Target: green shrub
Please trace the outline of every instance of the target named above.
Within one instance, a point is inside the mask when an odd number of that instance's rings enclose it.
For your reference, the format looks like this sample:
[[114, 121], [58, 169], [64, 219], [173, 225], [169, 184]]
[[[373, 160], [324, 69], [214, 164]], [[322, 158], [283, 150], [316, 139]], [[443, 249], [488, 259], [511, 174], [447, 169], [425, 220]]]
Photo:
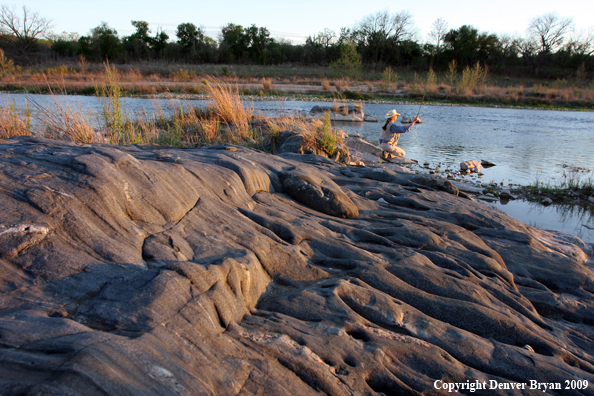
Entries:
[[373, 98], [373, 95], [368, 94], [356, 91], [346, 90], [342, 91], [343, 96], [347, 99], [354, 100], [369, 100]]
[[173, 77], [176, 81], [183, 81], [185, 82], [190, 81], [196, 76], [196, 72], [190, 71], [184, 69], [180, 69], [172, 73]]
[[337, 139], [335, 134], [332, 130], [330, 115], [330, 112], [325, 112], [323, 120], [322, 128], [318, 142], [320, 148], [332, 156], [336, 150], [337, 143]]
[[382, 76], [382, 88], [386, 90], [390, 90], [393, 84], [397, 85], [398, 78], [398, 74], [389, 66], [383, 71]]
[[330, 73], [335, 76], [342, 76], [354, 79], [360, 78], [362, 71], [362, 65], [361, 56], [357, 51], [355, 41], [348, 41], [340, 47], [340, 58], [329, 66]]

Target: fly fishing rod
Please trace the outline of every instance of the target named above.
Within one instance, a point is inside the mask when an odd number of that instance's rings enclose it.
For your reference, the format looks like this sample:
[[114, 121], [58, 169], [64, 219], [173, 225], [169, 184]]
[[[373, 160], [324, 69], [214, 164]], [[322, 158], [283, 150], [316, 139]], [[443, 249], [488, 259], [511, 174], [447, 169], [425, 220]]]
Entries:
[[[419, 106], [417, 113], [418, 114], [414, 117], [417, 118], [418, 118], [422, 105], [422, 102]], [[425, 90], [423, 90], [423, 96], [421, 100], [422, 101], [424, 101], [425, 94]]]

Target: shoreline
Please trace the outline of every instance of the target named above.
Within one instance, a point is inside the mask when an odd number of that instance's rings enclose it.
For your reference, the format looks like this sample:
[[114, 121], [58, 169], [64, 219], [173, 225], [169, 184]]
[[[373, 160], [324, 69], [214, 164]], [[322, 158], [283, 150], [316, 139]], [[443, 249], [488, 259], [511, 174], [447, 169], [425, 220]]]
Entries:
[[[417, 93], [408, 93], [388, 95], [383, 94], [367, 98], [350, 98], [340, 93], [330, 91], [319, 94], [311, 92], [315, 86], [308, 86], [305, 93], [290, 90], [284, 91], [275, 90], [269, 91], [260, 91], [260, 94], [246, 94], [239, 91], [239, 95], [243, 100], [260, 101], [290, 101], [335, 102], [349, 102], [367, 104], [394, 104], [417, 105], [449, 106], [456, 107], [474, 107], [533, 110], [560, 111], [594, 112], [594, 107], [561, 105], [552, 104], [553, 100], [549, 100], [541, 105], [501, 103], [493, 101], [467, 100], [445, 100], [430, 98], [417, 99]], [[19, 83], [6, 83], [0, 86], [0, 93], [4, 94], [17, 93], [36, 95], [62, 94], [80, 96], [97, 96], [94, 92], [90, 92], [91, 85], [78, 89], [70, 89], [62, 87], [44, 86], [37, 92], [32, 92], [34, 85], [39, 89], [40, 83], [29, 86], [25, 84], [18, 89], [9, 89], [10, 85]], [[194, 93], [170, 91], [151, 93], [137, 93], [122, 86], [122, 97], [154, 99], [153, 98], [192, 100], [206, 100], [208, 95], [204, 93]], [[189, 88], [200, 87], [200, 82], [189, 86]], [[346, 91], [362, 95], [370, 95], [357, 91]], [[231, 83], [227, 85], [235, 85]]]

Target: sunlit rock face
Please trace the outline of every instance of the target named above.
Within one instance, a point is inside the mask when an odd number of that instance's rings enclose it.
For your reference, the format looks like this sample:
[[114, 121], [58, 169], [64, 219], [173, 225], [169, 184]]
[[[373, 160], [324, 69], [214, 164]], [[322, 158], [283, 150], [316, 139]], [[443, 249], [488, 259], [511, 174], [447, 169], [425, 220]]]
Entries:
[[[542, 390], [530, 390], [531, 382], [565, 385], [566, 380], [579, 379], [594, 383], [594, 275], [586, 266], [588, 247], [576, 239], [531, 228], [485, 206], [458, 196], [458, 189], [445, 180], [363, 167], [349, 167], [318, 156], [289, 154], [276, 156], [230, 145], [198, 150], [154, 149], [138, 146], [80, 145], [23, 137], [0, 141], [0, 394], [5, 395], [352, 395], [439, 394], [452, 384], [478, 384], [477, 394], [542, 394]], [[508, 387], [511, 382], [527, 385], [525, 390]], [[591, 384], [580, 393], [594, 394]]]

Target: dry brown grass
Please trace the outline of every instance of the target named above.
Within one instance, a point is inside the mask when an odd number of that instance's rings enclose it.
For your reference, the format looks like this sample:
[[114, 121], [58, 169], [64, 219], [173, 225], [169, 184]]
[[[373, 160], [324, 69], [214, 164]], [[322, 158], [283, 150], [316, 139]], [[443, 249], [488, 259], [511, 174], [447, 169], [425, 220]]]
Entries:
[[144, 81], [144, 77], [143, 76], [138, 68], [132, 68], [127, 71], [127, 72], [123, 73], [121, 79], [126, 82], [131, 83], [139, 83]]
[[14, 104], [7, 105], [5, 104], [0, 107], [0, 139], [6, 139], [14, 136], [29, 135], [31, 134], [30, 128], [31, 122], [30, 112], [28, 110], [23, 113], [18, 112]]
[[217, 116], [218, 120], [229, 127], [230, 137], [234, 140], [243, 140], [251, 137], [252, 133], [249, 122], [252, 118], [253, 113], [253, 109], [243, 104], [237, 88], [227, 84], [223, 84], [218, 81], [213, 79], [206, 85], [209, 107], [213, 113]]
[[329, 81], [325, 79], [321, 81], [322, 88], [327, 91], [331, 90], [330, 89], [330, 85], [331, 85]]
[[171, 74], [171, 79], [176, 82], [189, 82], [193, 80], [196, 76], [195, 72], [184, 69], [179, 69]]
[[349, 83], [347, 80], [343, 79], [339, 80], [335, 80], [334, 82], [337, 92], [340, 92], [344, 90], [348, 90], [349, 88]]
[[262, 84], [262, 89], [265, 91], [271, 90], [270, 89], [272, 85], [272, 79], [270, 78], [262, 78], [261, 82]]
[[98, 131], [93, 128], [90, 113], [82, 111], [80, 103], [76, 104], [76, 107], [71, 106], [69, 101], [55, 95], [51, 95], [52, 100], [50, 105], [44, 105], [37, 101], [33, 97], [30, 99], [32, 104], [36, 109], [35, 116], [36, 122], [32, 132], [37, 135], [52, 139], [63, 140], [81, 143], [107, 142], [106, 138]]

